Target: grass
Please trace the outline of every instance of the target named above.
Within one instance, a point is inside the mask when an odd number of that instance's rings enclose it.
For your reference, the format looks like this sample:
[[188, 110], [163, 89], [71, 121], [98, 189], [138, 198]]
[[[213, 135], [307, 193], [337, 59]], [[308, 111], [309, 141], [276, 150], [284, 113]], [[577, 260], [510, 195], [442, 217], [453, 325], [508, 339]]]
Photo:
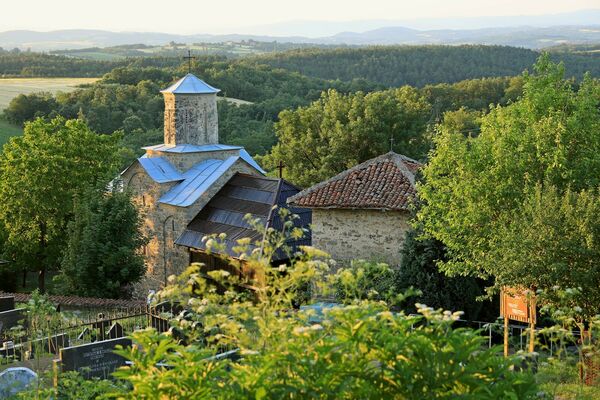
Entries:
[[74, 90], [78, 85], [92, 83], [99, 78], [7, 78], [5, 79], [0, 79], [0, 110], [6, 108], [12, 99], [19, 94], [27, 94], [40, 91], [55, 93], [61, 91], [66, 92]]

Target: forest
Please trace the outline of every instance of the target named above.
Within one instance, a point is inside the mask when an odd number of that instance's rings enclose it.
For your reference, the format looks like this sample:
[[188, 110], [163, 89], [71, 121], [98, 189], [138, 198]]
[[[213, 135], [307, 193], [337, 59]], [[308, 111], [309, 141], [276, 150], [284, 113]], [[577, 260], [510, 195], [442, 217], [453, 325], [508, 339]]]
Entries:
[[[305, 75], [319, 78], [344, 80], [363, 79], [389, 87], [394, 87], [404, 85], [421, 86], [434, 83], [455, 82], [474, 78], [518, 75], [525, 69], [530, 67], [540, 55], [538, 52], [521, 48], [502, 46], [463, 45], [465, 46], [375, 46], [359, 48], [321, 49], [300, 49], [282, 53], [274, 53], [256, 58], [259, 62], [301, 73]], [[600, 74], [600, 53], [573, 53], [563, 52], [550, 57], [555, 61], [564, 61], [569, 74], [580, 78], [586, 71], [596, 76]]]

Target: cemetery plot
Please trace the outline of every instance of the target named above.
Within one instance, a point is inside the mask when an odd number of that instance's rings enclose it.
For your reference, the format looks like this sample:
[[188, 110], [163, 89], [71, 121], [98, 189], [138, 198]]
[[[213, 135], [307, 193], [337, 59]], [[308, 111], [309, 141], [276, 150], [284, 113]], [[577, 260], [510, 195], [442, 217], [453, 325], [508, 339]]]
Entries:
[[77, 371], [87, 378], [91, 378], [95, 377], [102, 378], [109, 378], [111, 373], [121, 366], [126, 365], [126, 359], [121, 356], [114, 353], [115, 348], [118, 344], [124, 347], [128, 347], [132, 345], [132, 341], [127, 338], [117, 338], [83, 345], [64, 348], [60, 350], [60, 358], [58, 361], [63, 372], [68, 371]]
[[8, 311], [11, 310], [15, 309], [15, 301], [14, 296], [4, 296], [0, 297], [0, 312]]
[[0, 312], [0, 335], [4, 335], [10, 329], [20, 324], [18, 323], [25, 319], [25, 308], [20, 308], [16, 309]]

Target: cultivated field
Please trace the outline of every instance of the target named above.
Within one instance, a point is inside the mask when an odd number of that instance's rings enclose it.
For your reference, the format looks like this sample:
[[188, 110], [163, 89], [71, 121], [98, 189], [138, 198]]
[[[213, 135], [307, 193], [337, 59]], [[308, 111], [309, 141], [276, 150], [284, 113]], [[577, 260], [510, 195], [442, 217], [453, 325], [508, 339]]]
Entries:
[[19, 94], [25, 94], [42, 91], [54, 93], [61, 91], [67, 92], [75, 89], [79, 85], [94, 82], [98, 78], [8, 78], [6, 79], [0, 79], [0, 111], [7, 107], [10, 101]]

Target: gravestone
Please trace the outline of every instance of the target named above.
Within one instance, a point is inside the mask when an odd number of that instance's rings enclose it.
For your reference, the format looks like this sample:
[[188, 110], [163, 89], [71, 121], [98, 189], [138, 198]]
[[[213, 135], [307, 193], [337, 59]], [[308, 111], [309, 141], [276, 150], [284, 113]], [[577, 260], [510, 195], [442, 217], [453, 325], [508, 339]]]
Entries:
[[0, 373], [0, 398], [4, 399], [13, 396], [22, 391], [26, 390], [34, 383], [37, 378], [37, 374], [28, 368], [20, 367], [15, 367], [13, 368], [9, 368]]
[[25, 308], [16, 309], [0, 312], [0, 333], [3, 333], [13, 327], [19, 325], [19, 321], [24, 320], [25, 318]]
[[126, 359], [121, 356], [114, 353], [115, 346], [120, 345], [124, 347], [131, 346], [132, 342], [129, 338], [117, 338], [78, 346], [74, 346], [60, 349], [60, 360], [62, 371], [78, 371], [87, 379], [94, 377], [103, 378], [108, 378], [112, 372], [121, 366], [126, 365]]
[[110, 328], [108, 332], [108, 338], [111, 339], [120, 338], [124, 336], [125, 336], [123, 327], [117, 322], [115, 322]]
[[15, 300], [14, 296], [3, 296], [1, 297], [0, 298], [0, 312], [12, 310], [15, 308]]

